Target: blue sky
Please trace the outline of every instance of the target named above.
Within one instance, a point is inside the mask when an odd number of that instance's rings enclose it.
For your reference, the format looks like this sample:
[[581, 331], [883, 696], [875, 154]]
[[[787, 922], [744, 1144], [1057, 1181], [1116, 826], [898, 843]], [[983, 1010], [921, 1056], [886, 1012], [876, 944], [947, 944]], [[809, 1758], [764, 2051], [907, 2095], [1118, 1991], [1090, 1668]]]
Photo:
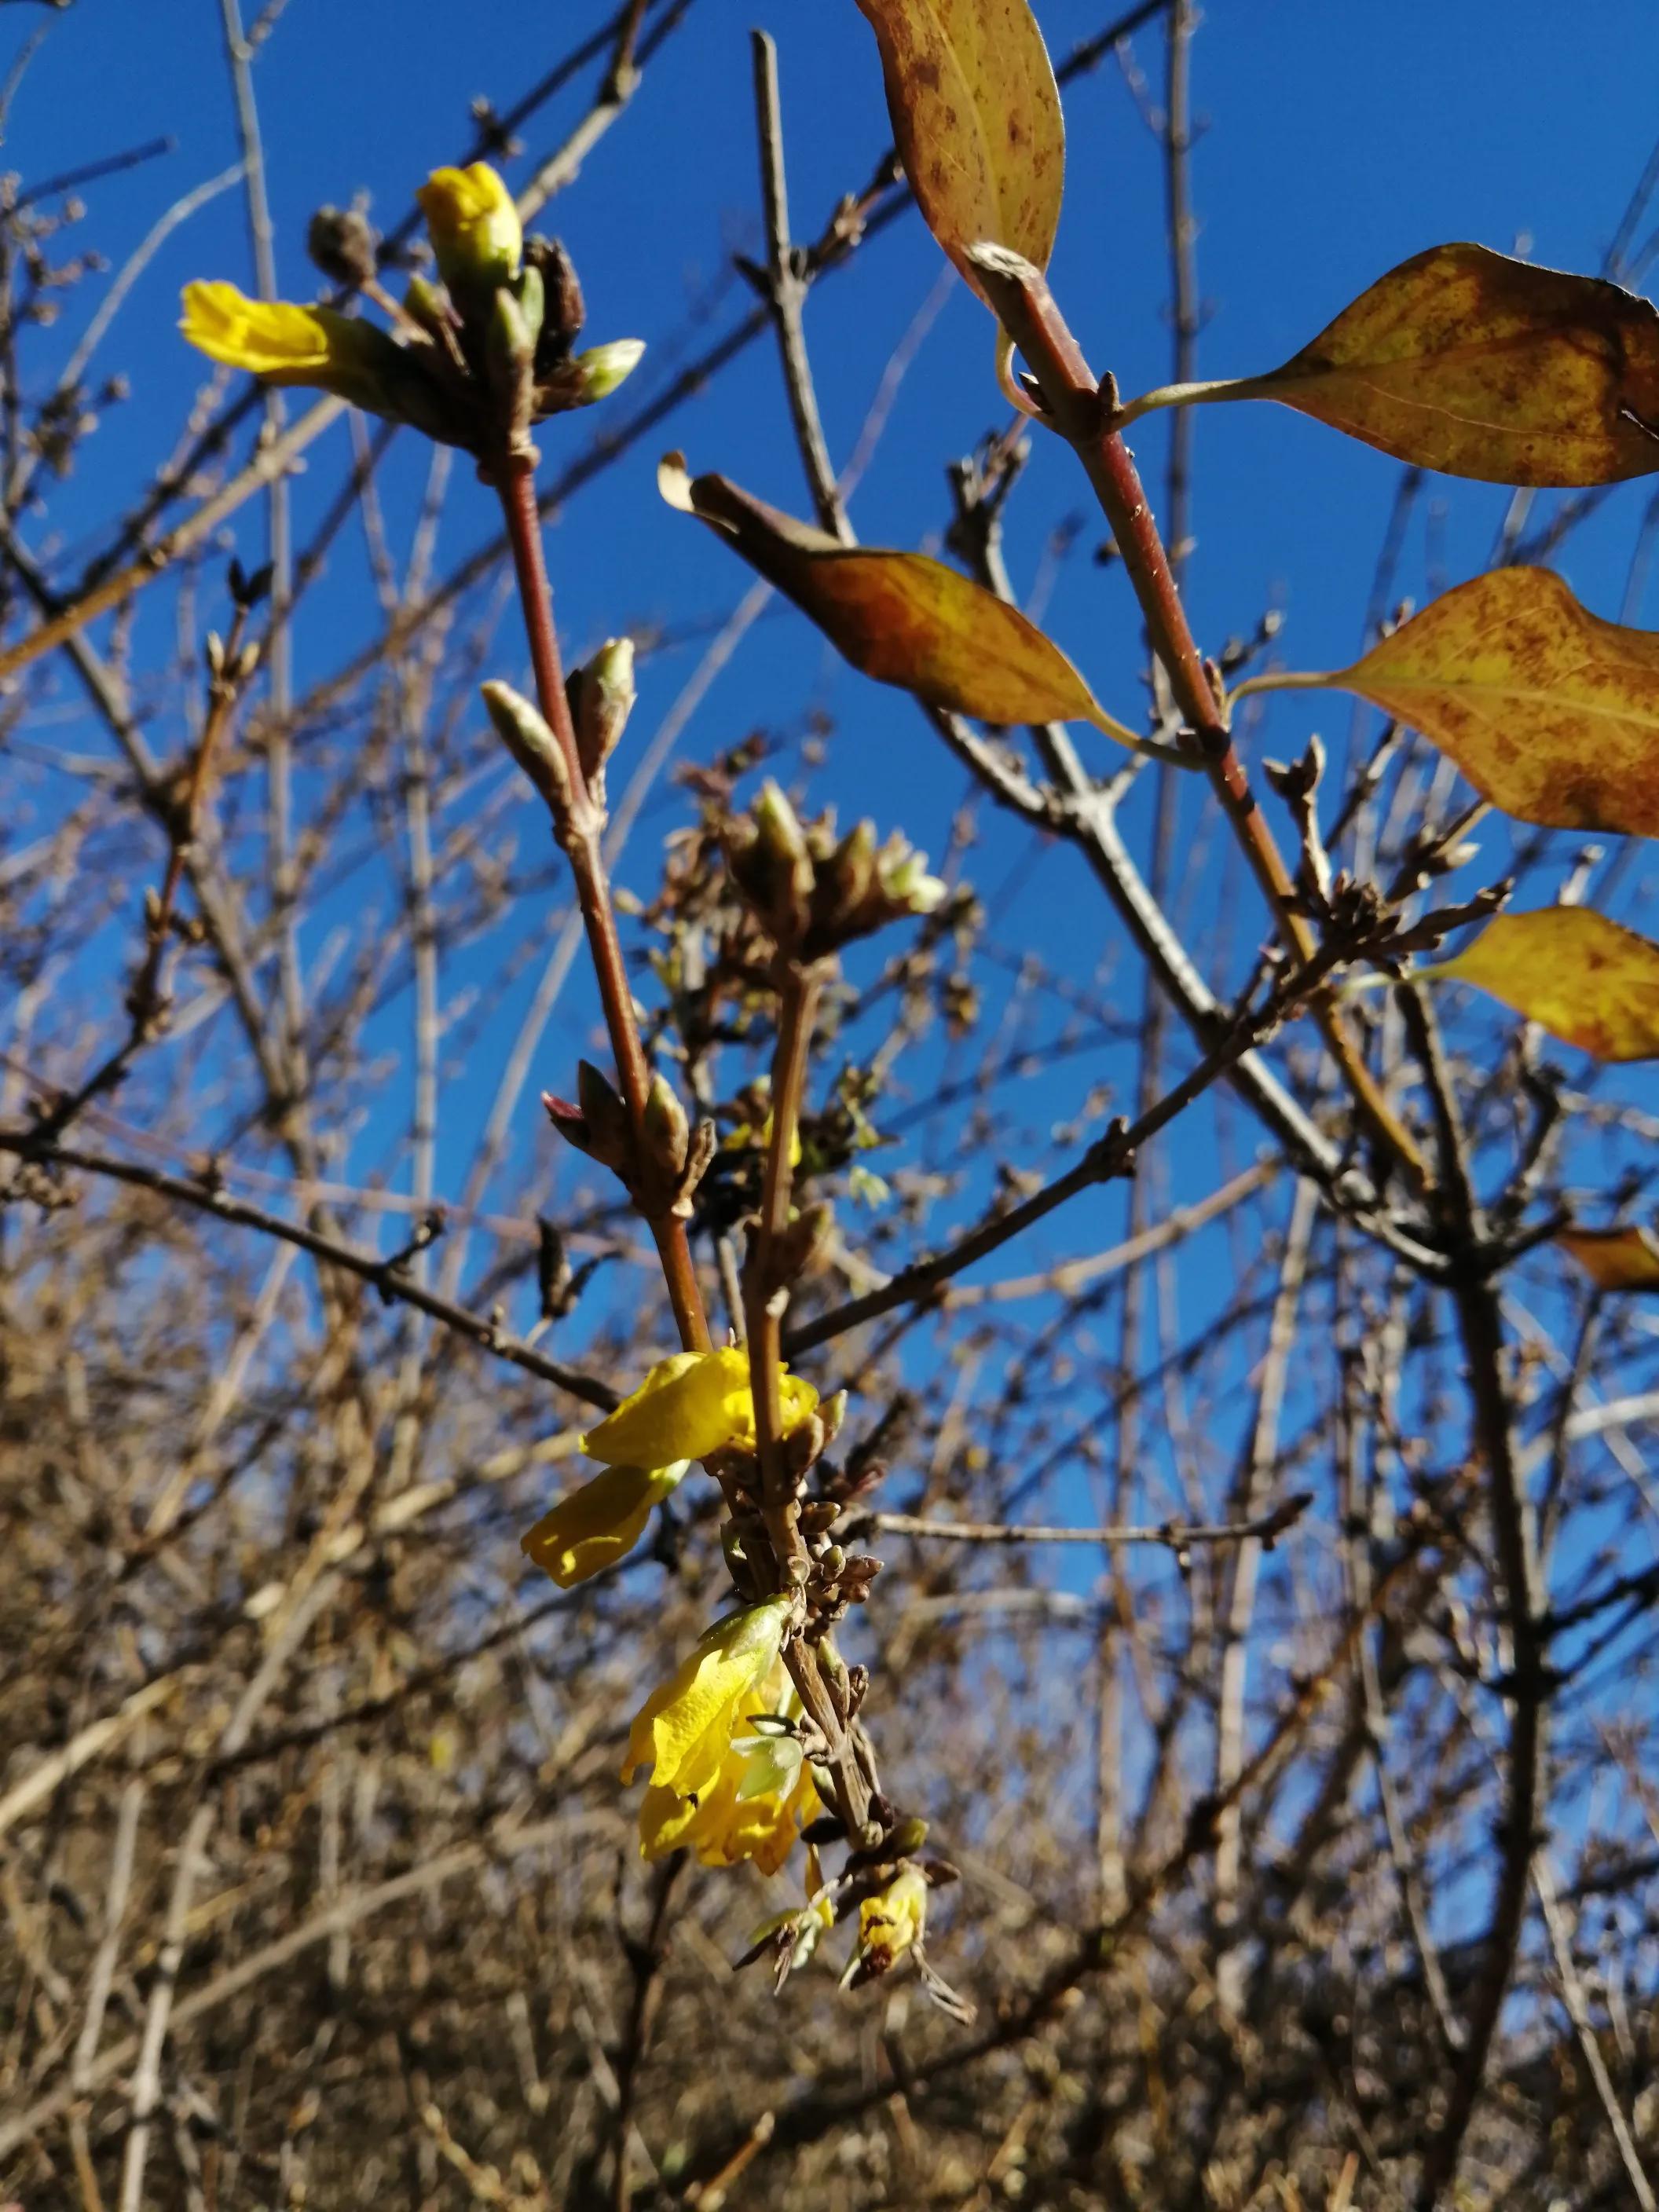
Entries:
[[[1283, 359], [1384, 269], [1430, 243], [1463, 237], [1593, 270], [1653, 143], [1659, 18], [1638, 0], [1338, 8], [1320, 0], [1212, 0], [1194, 50], [1203, 373], [1247, 373]], [[758, 15], [778, 39], [796, 233], [813, 235], [842, 191], [863, 181], [889, 136], [872, 42], [851, 0], [757, 10], [701, 0], [553, 216], [583, 272], [592, 337], [643, 336], [652, 349], [620, 409], [648, 394], [696, 311], [700, 343], [747, 308], [728, 257], [759, 241], [746, 30]], [[474, 93], [507, 105], [605, 9], [477, 0], [465, 10], [290, 0], [256, 65], [282, 280], [299, 297], [315, 289], [302, 240], [311, 209], [365, 191], [387, 225], [428, 167], [465, 143]], [[1200, 412], [1190, 599], [1196, 630], [1212, 647], [1275, 605], [1291, 663], [1329, 666], [1352, 657], [1399, 471], [1386, 459], [1275, 407], [1251, 406]], [[90, 190], [83, 233], [118, 264], [175, 198], [234, 161], [237, 147], [216, 6], [206, 0], [86, 0], [52, 20], [13, 106], [3, 158], [29, 179], [167, 132], [174, 152]], [[782, 505], [806, 507], [773, 354], [761, 345], [572, 505], [549, 535], [559, 616], [574, 652], [619, 627], [704, 625], [739, 598], [747, 578], [717, 542], [658, 501], [653, 462], [670, 441]], [[1071, 165], [1054, 282], [1089, 355], [1130, 393], [1167, 374], [1167, 278], [1158, 148], [1110, 61], [1067, 93]], [[939, 848], [961, 791], [906, 701], [862, 683], [787, 610], [759, 626], [686, 738], [692, 754], [818, 708], [836, 726], [814, 791]], [[250, 276], [240, 191], [230, 189], [172, 236], [138, 284], [101, 356], [132, 380], [55, 507], [56, 528], [78, 544], [132, 495], [199, 390], [198, 364], [173, 335], [178, 285], [193, 274]], [[915, 544], [936, 538], [947, 515], [942, 465], [1000, 421], [985, 311], [957, 287], [904, 384], [853, 514], [867, 540]], [[1010, 521], [1015, 582], [1029, 588], [1056, 522], [1081, 518], [1077, 552], [1053, 574], [1046, 621], [1120, 715], [1139, 717], [1140, 634], [1125, 579], [1086, 557], [1102, 534], [1066, 454], [1039, 443]], [[846, 459], [884, 368], [939, 277], [938, 252], [913, 217], [872, 243], [812, 295], [807, 325], [832, 453]], [[1027, 834], [989, 816], [971, 870], [982, 889], [1009, 887], [1006, 927], [1068, 975], [1112, 974], [1115, 932], [1063, 854], [1033, 861]], [[1480, 568], [1508, 495], [1492, 488], [1437, 483], [1419, 510], [1400, 574], [1403, 591]], [[301, 685], [325, 676], [360, 641], [371, 596], [360, 542], [347, 532], [305, 610], [295, 650]], [[1615, 613], [1644, 486], [1620, 490], [1562, 562], [1588, 605]], [[495, 530], [493, 502], [459, 468], [439, 540], [440, 572]], [[1349, 725], [1346, 702], [1319, 696], [1274, 704], [1261, 743], [1287, 753], [1315, 726], [1339, 738]], [[692, 665], [688, 650], [645, 662], [636, 734], [647, 734]], [[1231, 882], [1203, 795], [1185, 790], [1185, 830], [1212, 862], [1192, 913]], [[516, 181], [583, 112], [593, 70], [532, 123]], [[297, 484], [301, 534], [336, 485], [347, 447], [336, 430]], [[1107, 11], [1057, 0], [1037, 9], [1056, 56], [1102, 24]], [[407, 532], [423, 476], [410, 442], [385, 487], [393, 532]], [[1117, 1217], [1111, 1193], [1088, 1220], [1064, 1217], [1038, 1249], [1087, 1249]], [[1170, 1147], [1178, 1192], [1208, 1188], [1213, 1154], [1195, 1132]], [[1032, 1130], [1074, 1110], [1099, 1062], [1042, 1087]], [[446, 1177], [459, 1172], [476, 1085], [464, 1081], [447, 1098]], [[137, 665], [172, 651], [171, 612], [157, 596], [137, 616]], [[648, 886], [666, 813], [654, 808], [623, 865], [623, 880]], [[506, 1048], [527, 980], [470, 1048], [481, 1067]], [[594, 434], [593, 416], [550, 426], [543, 444], [553, 469]], [[92, 303], [88, 290], [41, 344], [42, 362], [72, 343]], [[0, 15], [0, 59], [41, 27], [32, 8]], [[547, 1057], [568, 1066], [592, 1012], [580, 1002]], [[1139, 435], [1148, 483], [1158, 485], [1164, 426], [1149, 421]], [[1158, 96], [1162, 40], [1148, 29], [1134, 48]], [[234, 535], [246, 560], [260, 554], [258, 515], [246, 510]], [[407, 1021], [387, 1011], [386, 1049], [399, 1051]], [[516, 674], [521, 654], [505, 631], [501, 670]], [[1144, 785], [1127, 811], [1138, 830], [1149, 801]], [[1109, 741], [1081, 734], [1105, 766]]]

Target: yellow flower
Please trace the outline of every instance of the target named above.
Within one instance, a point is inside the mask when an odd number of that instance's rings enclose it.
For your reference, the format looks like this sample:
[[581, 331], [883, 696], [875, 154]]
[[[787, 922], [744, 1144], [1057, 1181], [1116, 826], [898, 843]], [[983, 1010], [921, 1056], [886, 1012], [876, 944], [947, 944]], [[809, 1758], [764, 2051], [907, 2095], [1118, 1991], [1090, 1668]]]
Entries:
[[628, 1783], [640, 1766], [651, 1765], [653, 1783], [680, 1797], [701, 1796], [718, 1778], [745, 1699], [775, 1662], [793, 1601], [781, 1596], [727, 1615], [707, 1632], [669, 1680], [654, 1690], [633, 1721], [622, 1779]]
[[[636, 1390], [581, 1440], [586, 1455], [611, 1464], [665, 1464], [673, 1459], [701, 1459], [726, 1445], [752, 1447], [755, 1437], [747, 1352], [737, 1346], [705, 1353], [681, 1352], [656, 1364]], [[789, 1434], [810, 1416], [818, 1402], [815, 1389], [780, 1368], [784, 1433]]]
[[520, 1548], [563, 1589], [586, 1580], [627, 1553], [640, 1538], [653, 1506], [670, 1493], [685, 1474], [689, 1462], [680, 1461], [656, 1469], [629, 1465], [612, 1467], [561, 1499], [521, 1540]]
[[925, 1875], [916, 1868], [906, 1866], [882, 1892], [864, 1900], [860, 1905], [858, 1948], [843, 1978], [843, 1987], [872, 1978], [888, 1972], [903, 1953], [921, 1942], [925, 1925], [927, 1885]]
[[449, 167], [435, 169], [417, 194], [442, 278], [450, 288], [503, 284], [518, 276], [524, 236], [514, 199], [500, 176], [486, 164], [478, 161], [464, 169]]
[[180, 330], [189, 341], [216, 362], [252, 371], [272, 384], [305, 386], [330, 392], [373, 412], [391, 412], [390, 381], [399, 377], [404, 365], [393, 341], [374, 325], [324, 308], [251, 300], [228, 282], [195, 282], [184, 288]]
[[[731, 1865], [750, 1858], [768, 1875], [778, 1871], [793, 1850], [801, 1827], [814, 1818], [821, 1803], [798, 1742], [787, 1735], [769, 1734], [731, 1741], [714, 1781], [695, 1799], [659, 1786], [647, 1789], [640, 1810], [641, 1856], [654, 1861], [679, 1848], [693, 1849], [704, 1866]], [[775, 1662], [764, 1680], [744, 1701], [744, 1718], [780, 1714], [790, 1718], [799, 1711], [780, 1665]]]

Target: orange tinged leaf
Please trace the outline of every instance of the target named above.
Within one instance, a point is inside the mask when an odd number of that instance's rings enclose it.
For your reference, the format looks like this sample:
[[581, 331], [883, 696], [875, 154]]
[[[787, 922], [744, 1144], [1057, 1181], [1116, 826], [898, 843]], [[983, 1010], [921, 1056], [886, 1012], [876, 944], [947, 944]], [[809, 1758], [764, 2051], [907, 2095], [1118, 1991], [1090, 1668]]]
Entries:
[[1601, 1290], [1659, 1289], [1659, 1238], [1650, 1231], [1638, 1224], [1621, 1228], [1597, 1230], [1577, 1229], [1562, 1231], [1554, 1241], [1568, 1251]]
[[1431, 247], [1383, 276], [1288, 362], [1263, 376], [1160, 391], [1130, 404], [1127, 416], [1180, 401], [1267, 398], [1291, 407], [1413, 465], [1474, 479], [1535, 487], [1601, 485], [1659, 471], [1659, 309], [1608, 281], [1538, 267], [1470, 243]]
[[1481, 575], [1436, 599], [1347, 670], [1317, 675], [1265, 675], [1247, 680], [1235, 693], [1289, 688], [1334, 688], [1358, 694], [1422, 732], [1450, 757], [1481, 795], [1512, 816], [1544, 826], [1659, 836], [1659, 635], [1608, 623], [1588, 612], [1553, 572], [1517, 566]]
[[1141, 741], [1106, 714], [1067, 656], [1019, 611], [944, 562], [912, 552], [847, 547], [826, 532], [774, 509], [719, 475], [687, 476], [682, 457], [674, 453], [659, 468], [659, 485], [669, 503], [702, 520], [813, 621], [851, 665], [872, 679], [904, 689], [930, 705], [1001, 726], [1083, 720], [1133, 747]]
[[1458, 476], [1526, 486], [1579, 486], [1610, 483], [1659, 470], [1659, 312], [1653, 304], [1603, 280], [1534, 266], [1473, 244], [1449, 244], [1423, 252], [1382, 276], [1284, 367], [1256, 382], [1256, 392], [1296, 408], [1407, 462]]
[[1605, 1060], [1632, 1061], [1659, 1057], [1659, 945], [1588, 908], [1558, 907], [1522, 914], [1498, 915], [1460, 955], [1419, 973], [1470, 983], [1563, 1041]]
[[1053, 247], [1062, 198], [1065, 143], [1060, 98], [1048, 52], [1026, 0], [857, 0], [877, 37], [896, 143], [927, 225], [970, 287], [984, 299], [981, 281], [963, 256], [966, 246], [988, 240], [1012, 249], [1044, 268]]

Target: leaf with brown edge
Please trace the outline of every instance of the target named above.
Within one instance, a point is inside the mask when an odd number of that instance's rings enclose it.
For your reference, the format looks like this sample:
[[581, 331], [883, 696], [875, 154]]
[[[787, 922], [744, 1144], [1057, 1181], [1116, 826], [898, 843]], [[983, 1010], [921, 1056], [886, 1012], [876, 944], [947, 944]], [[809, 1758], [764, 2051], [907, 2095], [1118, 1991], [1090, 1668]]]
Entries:
[[1510, 815], [1542, 826], [1659, 836], [1659, 635], [1607, 622], [1587, 611], [1553, 572], [1516, 566], [1480, 575], [1437, 599], [1346, 670], [1317, 675], [1265, 675], [1248, 679], [1234, 693], [1291, 688], [1334, 688], [1357, 694], [1423, 732], [1449, 757], [1481, 795]]
[[671, 453], [659, 467], [659, 485], [668, 503], [702, 520], [804, 612], [852, 665], [871, 678], [906, 690], [930, 705], [1000, 726], [1083, 720], [1133, 747], [1141, 741], [1105, 714], [1066, 655], [1016, 609], [942, 562], [907, 551], [847, 547], [831, 535], [768, 506], [720, 475], [688, 476], [682, 456]]
[[1610, 1291], [1641, 1289], [1659, 1289], [1659, 1237], [1644, 1227], [1634, 1224], [1622, 1228], [1592, 1230], [1578, 1228], [1561, 1231], [1555, 1239], [1586, 1272], [1599, 1289]]
[[986, 240], [1012, 249], [1045, 268], [1055, 238], [1063, 190], [1065, 135], [1059, 94], [1046, 45], [1026, 0], [857, 0], [877, 38], [894, 135], [905, 171], [930, 230], [974, 291], [986, 296], [963, 250]]
[[1557, 907], [1495, 917], [1459, 955], [1418, 973], [1469, 983], [1561, 1040], [1604, 1060], [1629, 1062], [1659, 1057], [1659, 945], [1593, 910], [1581, 907]]
[[1465, 477], [1532, 487], [1601, 485], [1659, 471], [1659, 309], [1607, 280], [1538, 267], [1470, 243], [1452, 243], [1421, 252], [1377, 280], [1288, 362], [1265, 375], [1149, 394], [1126, 410], [1131, 417], [1148, 406], [1190, 400], [1265, 398], [1285, 404], [1410, 464]]

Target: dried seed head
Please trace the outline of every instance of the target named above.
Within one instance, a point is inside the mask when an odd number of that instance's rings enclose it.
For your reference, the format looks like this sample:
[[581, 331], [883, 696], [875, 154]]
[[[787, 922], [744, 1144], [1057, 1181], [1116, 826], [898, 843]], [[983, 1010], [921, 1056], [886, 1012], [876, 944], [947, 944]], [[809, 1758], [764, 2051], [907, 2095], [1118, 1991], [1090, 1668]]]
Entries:
[[359, 288], [372, 281], [377, 272], [377, 234], [361, 212], [325, 204], [313, 215], [307, 233], [307, 250], [315, 266], [334, 283]]

